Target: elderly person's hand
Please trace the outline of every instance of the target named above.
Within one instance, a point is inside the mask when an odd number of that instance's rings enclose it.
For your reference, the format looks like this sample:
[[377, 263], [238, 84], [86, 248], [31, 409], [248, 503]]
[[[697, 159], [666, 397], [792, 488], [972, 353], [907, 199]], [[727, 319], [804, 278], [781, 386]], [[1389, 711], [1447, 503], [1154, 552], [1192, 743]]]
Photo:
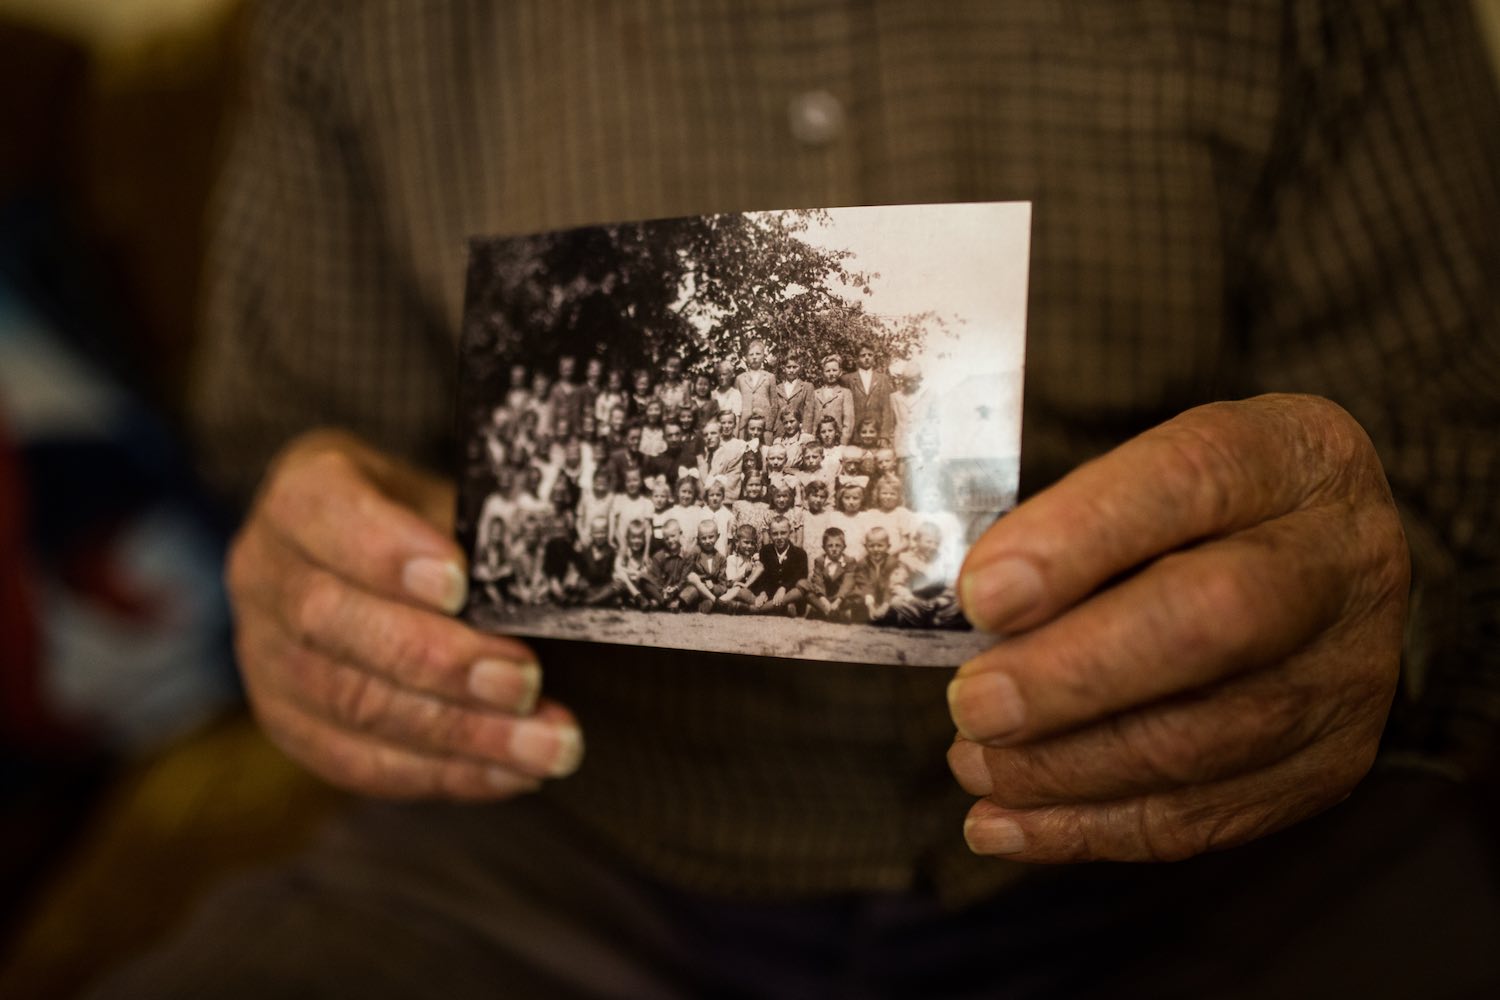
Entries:
[[1344, 798], [1371, 766], [1396, 685], [1406, 610], [1410, 559], [1384, 473], [1367, 437], [1345, 410], [1319, 398], [1281, 395], [1198, 407], [1087, 464], [1001, 519], [972, 549], [959, 582], [964, 611], [975, 624], [1008, 637], [961, 668], [949, 692], [958, 735], [949, 763], [965, 790], [980, 797], [964, 826], [973, 851], [1039, 862], [1178, 859], [1240, 843], [1296, 822]]
[[236, 620], [236, 647], [250, 702], [266, 732], [286, 752], [335, 785], [365, 794], [395, 798], [495, 799], [535, 790], [542, 778], [570, 774], [580, 761], [583, 746], [575, 720], [561, 705], [538, 701], [540, 674], [533, 653], [514, 640], [477, 633], [450, 617], [465, 603], [465, 558], [451, 538], [453, 486], [376, 451], [349, 435], [328, 431], [308, 434], [291, 443], [272, 464], [255, 505], [231, 548], [227, 580]]

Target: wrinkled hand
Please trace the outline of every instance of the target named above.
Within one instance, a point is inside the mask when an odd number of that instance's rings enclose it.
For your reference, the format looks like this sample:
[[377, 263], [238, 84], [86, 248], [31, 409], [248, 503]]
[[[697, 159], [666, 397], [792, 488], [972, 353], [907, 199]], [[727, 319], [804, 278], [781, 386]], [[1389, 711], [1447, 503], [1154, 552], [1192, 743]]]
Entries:
[[972, 549], [959, 582], [964, 611], [973, 622], [1009, 637], [962, 667], [948, 694], [959, 735], [948, 763], [964, 789], [979, 797], [964, 830], [973, 851], [1039, 862], [1179, 859], [1246, 841], [1299, 821], [1344, 798], [1370, 767], [1396, 685], [1409, 579], [1408, 551], [1384, 474], [1368, 438], [1347, 413], [1327, 400], [1298, 396], [1269, 396], [1196, 408], [1089, 463], [1000, 520]]
[[541, 778], [571, 773], [581, 760], [582, 744], [574, 717], [559, 704], [538, 701], [540, 674], [533, 654], [516, 641], [477, 633], [449, 617], [465, 602], [464, 557], [451, 538], [453, 486], [379, 453], [351, 436], [325, 430], [296, 439], [273, 463], [254, 507], [231, 548], [227, 578], [236, 620], [236, 647], [251, 705], [269, 736], [284, 751], [330, 782], [363, 794], [396, 798], [494, 799], [537, 789]]

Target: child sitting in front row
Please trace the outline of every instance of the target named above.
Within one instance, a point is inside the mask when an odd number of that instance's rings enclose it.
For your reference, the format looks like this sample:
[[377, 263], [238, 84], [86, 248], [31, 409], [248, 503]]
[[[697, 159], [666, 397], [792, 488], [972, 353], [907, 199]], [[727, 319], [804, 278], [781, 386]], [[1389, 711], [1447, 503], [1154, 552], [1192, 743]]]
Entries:
[[621, 589], [624, 600], [638, 607], [646, 607], [650, 602], [641, 587], [642, 579], [649, 569], [647, 550], [648, 523], [641, 519], [632, 519], [624, 529], [624, 540], [619, 549], [614, 568], [614, 580]]
[[905, 589], [906, 571], [890, 552], [890, 540], [884, 528], [876, 527], [869, 530], [864, 540], [865, 556], [853, 566], [851, 572], [854, 578], [848, 605], [854, 621], [875, 624], [898, 624], [899, 620], [893, 604], [910, 593]]
[[503, 604], [505, 591], [509, 588], [509, 579], [513, 571], [506, 550], [506, 523], [500, 516], [492, 516], [484, 525], [484, 535], [480, 540], [472, 565], [471, 574], [486, 599], [494, 605]]
[[764, 570], [758, 551], [758, 532], [748, 524], [734, 529], [734, 548], [725, 561], [722, 579], [725, 588], [718, 601], [730, 610], [743, 611], [753, 608], [756, 596], [753, 587]]
[[966, 624], [956, 596], [954, 584], [958, 567], [943, 556], [943, 541], [940, 529], [932, 520], [922, 520], [913, 535], [911, 545], [898, 559], [906, 577], [904, 588], [892, 602], [892, 609], [901, 625], [920, 627], [961, 628]]
[[548, 595], [546, 580], [543, 571], [543, 515], [533, 513], [522, 515], [522, 526], [511, 546], [509, 556], [512, 572], [509, 594], [514, 601], [528, 605], [544, 603]]
[[683, 605], [688, 608], [696, 607], [702, 614], [714, 611], [720, 597], [729, 587], [723, 580], [726, 558], [719, 550], [718, 527], [712, 519], [703, 519], [697, 525], [697, 547], [686, 579], [688, 585], [683, 592]]
[[836, 527], [828, 527], [822, 535], [822, 554], [814, 558], [808, 580], [799, 588], [807, 595], [809, 617], [841, 622], [847, 622], [850, 618], [848, 602], [853, 586], [853, 576], [850, 563], [846, 556], [846, 539], [842, 530]]
[[648, 607], [680, 612], [684, 606], [682, 598], [692, 560], [689, 554], [683, 551], [683, 531], [675, 520], [669, 520], [664, 524], [661, 547], [652, 554], [647, 572], [642, 576], [639, 587], [649, 600]]
[[578, 585], [577, 602], [592, 607], [610, 606], [616, 603], [621, 589], [613, 579], [616, 560], [615, 548], [609, 543], [607, 518], [597, 515], [588, 524], [588, 542], [578, 547], [573, 560]]

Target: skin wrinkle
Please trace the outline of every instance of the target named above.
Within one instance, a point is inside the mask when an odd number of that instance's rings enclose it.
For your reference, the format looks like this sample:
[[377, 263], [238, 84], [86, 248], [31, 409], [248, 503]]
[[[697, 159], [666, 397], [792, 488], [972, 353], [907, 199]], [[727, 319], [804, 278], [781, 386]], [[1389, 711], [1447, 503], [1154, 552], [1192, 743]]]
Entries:
[[[364, 673], [357, 667], [313, 654], [302, 654], [304, 665], [270, 673], [273, 696], [294, 700], [326, 723], [403, 746], [422, 744], [431, 752], [469, 757], [487, 763], [503, 762], [517, 716], [443, 701]], [[310, 698], [296, 699], [304, 689], [277, 680], [322, 675], [324, 688], [310, 690]], [[272, 655], [279, 653], [272, 639]]]
[[[1223, 659], [1211, 674], [1192, 686], [1206, 685], [1296, 650], [1303, 642], [1335, 620], [1338, 606], [1324, 607], [1325, 601], [1297, 602], [1290, 610], [1301, 622], [1279, 642], [1249, 625], [1269, 612], [1243, 609], [1275, 590], [1270, 586], [1247, 590], [1242, 578], [1219, 567], [1210, 550], [1201, 549], [1168, 555], [1135, 579], [1136, 586], [1095, 598], [1105, 604], [1079, 608], [1033, 632], [1015, 638], [983, 656], [983, 670], [1006, 670], [1016, 676], [1036, 674], [1027, 664], [1045, 664], [1045, 680], [1053, 692], [1066, 692], [1069, 704], [1116, 704], [1143, 671], [1156, 670], [1163, 649], [1172, 648], [1174, 657], [1190, 661], [1215, 653]], [[1226, 642], [1225, 623], [1232, 617], [1248, 623]], [[1240, 547], [1241, 540], [1212, 543], [1227, 552]], [[1187, 609], [1173, 596], [1184, 594], [1194, 603]], [[1322, 580], [1314, 593], [1333, 594]], [[1103, 647], [1113, 651], [1108, 659], [1100, 659]], [[1114, 626], [1100, 635], [1101, 623]], [[1286, 613], [1286, 609], [1274, 604], [1271, 610]], [[1205, 574], [1195, 581], [1188, 572]], [[1128, 605], [1131, 615], [1120, 613]]]
[[[385, 613], [371, 616], [375, 625], [350, 631], [358, 637], [354, 646], [330, 641], [329, 629], [340, 635], [349, 630], [337, 626], [337, 607], [347, 607], [357, 593], [343, 588], [327, 571], [298, 563], [279, 541], [264, 542], [279, 551], [267, 560], [288, 567], [266, 574], [265, 581], [282, 580], [282, 586], [253, 587], [246, 581], [237, 581], [234, 589], [241, 604], [265, 609], [299, 645], [329, 653], [336, 659], [349, 660], [356, 652], [359, 641], [377, 645], [381, 659], [368, 664], [383, 678], [416, 693], [468, 705], [474, 699], [467, 689], [467, 672], [472, 661], [486, 655], [515, 661], [518, 645], [501, 637], [479, 636], [434, 613], [400, 604], [388, 607]], [[392, 654], [392, 645], [406, 640], [418, 654]], [[319, 588], [327, 596], [309, 599], [306, 595], [311, 588]], [[404, 682], [399, 675], [409, 671], [418, 687]], [[384, 600], [375, 595], [365, 594], [371, 603]], [[295, 612], [312, 604], [316, 610]], [[328, 604], [329, 611], [322, 610], [320, 602]], [[450, 655], [456, 656], [455, 662], [447, 662]], [[475, 641], [483, 645], [471, 650]], [[419, 615], [423, 624], [414, 624]], [[289, 616], [288, 605], [295, 611]]]
[[[981, 750], [991, 774], [996, 803], [1013, 807], [1050, 805], [1079, 780], [1076, 768], [1097, 765], [1097, 760], [1110, 760], [1135, 783], [1134, 795], [1148, 791], [1152, 776], [1178, 787], [1225, 778], [1275, 763], [1303, 749], [1333, 726], [1337, 705], [1327, 705], [1314, 726], [1303, 705], [1326, 705], [1325, 701], [1304, 698], [1302, 692], [1312, 688], [1306, 684], [1287, 692], [1284, 682], [1270, 683], [1264, 678], [1256, 676], [1228, 682], [1238, 690], [1198, 691], [1163, 701], [1138, 711], [1118, 714], [1101, 724], [1113, 735], [1102, 747], [1093, 745], [1097, 735], [1084, 729], [1037, 745]], [[1190, 718], [1198, 727], [1189, 731], [1181, 773], [1169, 774], [1161, 767], [1155, 775], [1140, 776], [1141, 763], [1130, 755], [1140, 727], [1156, 715], [1174, 713], [1187, 725]], [[1218, 703], [1234, 732], [1260, 729], [1259, 743], [1216, 742], [1217, 733], [1202, 724], [1201, 717]], [[1263, 725], [1252, 725], [1245, 720], [1259, 719], [1269, 704], [1271, 721]], [[1060, 770], [1064, 758], [1074, 770]], [[1100, 802], [1100, 795], [1090, 794], [1087, 799]]]
[[[494, 797], [494, 781], [483, 777], [484, 772], [498, 767], [514, 772], [522, 782], [537, 781], [536, 777], [489, 757], [414, 748], [406, 736], [391, 737], [377, 732], [355, 734], [343, 729], [337, 720], [330, 720], [312, 711], [303, 703], [294, 699], [276, 697], [266, 700], [256, 713], [276, 722], [292, 717], [298, 720], [292, 731], [295, 737], [310, 729], [322, 731], [333, 738], [332, 748], [338, 752], [319, 758], [323, 765], [318, 774], [333, 783], [347, 786], [352, 782], [367, 793], [380, 794], [377, 788], [389, 778], [389, 771], [382, 773], [380, 767], [390, 768], [395, 759], [413, 758], [432, 766], [469, 772], [473, 780], [466, 783], [465, 798]], [[404, 792], [396, 797], [403, 798], [435, 794], [440, 789], [432, 787], [424, 791]], [[316, 751], [318, 740], [306, 747]], [[294, 751], [281, 747], [288, 754]], [[409, 777], [403, 784], [410, 786]]]
[[[1206, 849], [1221, 850], [1274, 831], [1341, 800], [1345, 785], [1365, 773], [1373, 760], [1373, 752], [1354, 762], [1341, 748], [1315, 745], [1264, 771], [1205, 785], [1080, 807], [1054, 806], [1031, 810], [1008, 810], [981, 800], [994, 815], [1005, 815], [1020, 822], [1028, 837], [1028, 851], [1022, 856], [1025, 860], [1048, 864], [1109, 858], [1160, 861], [1180, 860]], [[1205, 845], [1194, 818], [1212, 815], [1223, 808], [1238, 820], [1211, 845]]]
[[[1184, 689], [1038, 738], [1034, 727], [1010, 745], [950, 751], [964, 765], [977, 751], [992, 790], [983, 805], [1021, 824], [1028, 844], [1018, 858], [1045, 862], [1096, 857], [1177, 858], [1228, 846], [1282, 827], [1341, 800], [1370, 767], [1395, 687], [1410, 563], [1392, 499], [1365, 435], [1335, 404], [1298, 397], [1274, 397], [1245, 404], [1218, 404], [1185, 414], [1171, 441], [1163, 467], [1184, 481], [1164, 482], [1166, 496], [1193, 480], [1240, 483], [1242, 490], [1200, 488], [1186, 534], [1205, 516], [1226, 521], [1257, 507], [1263, 516], [1234, 531], [1178, 544], [1041, 625], [984, 655], [967, 672], [1003, 669], [1021, 679], [1023, 697], [1045, 678], [1050, 692], [1073, 692], [1078, 706], [1120, 704], [1120, 696], [1149, 690], [1127, 683], [1147, 671], [1159, 677], [1164, 655], [1202, 672], [1181, 671]], [[1035, 524], [1042, 538], [1071, 515], [1061, 503]], [[1058, 498], [1110, 510], [1112, 502], [1085, 490]], [[1267, 465], [1254, 446], [1274, 441], [1289, 458]], [[1236, 467], [1223, 451], [1255, 459]], [[1296, 499], [1275, 494], [1288, 487], [1301, 492]], [[1236, 407], [1234, 420], [1211, 411]], [[1201, 418], [1215, 433], [1197, 433]]]

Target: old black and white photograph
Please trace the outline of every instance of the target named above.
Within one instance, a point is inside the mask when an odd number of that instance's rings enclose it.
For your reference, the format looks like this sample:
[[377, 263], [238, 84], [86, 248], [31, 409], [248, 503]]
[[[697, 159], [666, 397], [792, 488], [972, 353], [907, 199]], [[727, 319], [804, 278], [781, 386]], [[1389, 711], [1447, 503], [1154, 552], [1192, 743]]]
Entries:
[[959, 607], [955, 583], [967, 547], [1017, 500], [1030, 224], [1029, 203], [987, 203], [758, 212], [661, 220], [472, 241], [464, 321], [459, 408], [464, 468], [456, 521], [472, 575], [465, 618], [480, 628], [514, 634], [824, 660], [952, 667], [995, 640], [970, 629]]

